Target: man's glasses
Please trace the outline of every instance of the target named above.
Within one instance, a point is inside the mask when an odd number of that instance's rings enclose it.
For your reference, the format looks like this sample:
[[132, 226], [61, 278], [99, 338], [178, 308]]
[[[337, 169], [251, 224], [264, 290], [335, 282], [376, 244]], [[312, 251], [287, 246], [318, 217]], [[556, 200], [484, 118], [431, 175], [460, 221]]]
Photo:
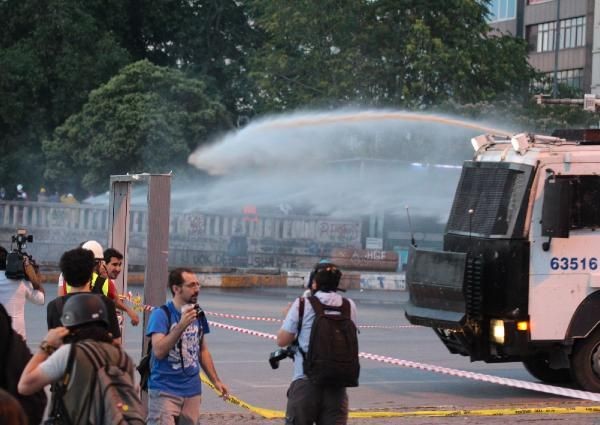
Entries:
[[188, 282], [183, 284], [182, 286], [183, 286], [190, 289], [198, 288], [202, 287], [201, 286], [200, 282], [196, 281], [197, 282]]

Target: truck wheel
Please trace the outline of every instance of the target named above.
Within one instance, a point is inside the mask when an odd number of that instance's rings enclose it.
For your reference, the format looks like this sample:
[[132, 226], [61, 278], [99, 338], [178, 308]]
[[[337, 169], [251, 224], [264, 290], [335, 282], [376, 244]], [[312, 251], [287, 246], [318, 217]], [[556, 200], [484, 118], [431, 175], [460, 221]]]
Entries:
[[571, 358], [571, 369], [573, 378], [578, 386], [587, 391], [600, 392], [600, 328], [596, 328], [587, 338], [576, 342]]
[[531, 375], [540, 380], [547, 383], [561, 384], [570, 383], [572, 379], [570, 371], [568, 368], [553, 369], [549, 365], [548, 359], [544, 355], [539, 355], [524, 359], [523, 364], [526, 369]]

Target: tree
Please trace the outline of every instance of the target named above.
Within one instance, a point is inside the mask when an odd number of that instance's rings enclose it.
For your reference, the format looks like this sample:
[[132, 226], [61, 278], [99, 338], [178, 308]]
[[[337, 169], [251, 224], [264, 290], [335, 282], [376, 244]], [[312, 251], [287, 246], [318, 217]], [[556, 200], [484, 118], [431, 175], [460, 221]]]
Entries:
[[211, 132], [221, 130], [231, 125], [226, 110], [221, 103], [207, 96], [206, 86], [202, 81], [186, 77], [182, 72], [168, 68], [156, 66], [145, 60], [129, 65], [107, 83], [91, 93], [88, 101], [80, 112], [71, 116], [64, 124], [57, 128], [52, 139], [44, 142], [43, 149], [47, 159], [45, 178], [63, 188], [79, 192], [85, 191], [100, 192], [107, 190], [108, 177], [112, 174], [124, 174], [128, 172], [167, 172], [186, 163], [187, 157], [198, 144], [204, 143]]
[[251, 20], [246, 11], [245, 2], [230, 0], [176, 0], [145, 2], [141, 0], [127, 0], [127, 25], [122, 27], [112, 26], [122, 41], [122, 45], [137, 59], [147, 59], [158, 65], [177, 68], [207, 82], [207, 90], [220, 97], [230, 113], [235, 117], [239, 111], [246, 113], [253, 103], [251, 92], [253, 87], [247, 77], [247, 68], [246, 59], [248, 52], [260, 45], [262, 33], [252, 25]]
[[[35, 192], [41, 181], [43, 158], [41, 154], [41, 140], [50, 136], [55, 127], [80, 108], [91, 89], [106, 81], [129, 61], [129, 54], [118, 43], [112, 33], [98, 23], [88, 12], [83, 3], [64, 0], [33, 1], [27, 0], [5, 0], [0, 3], [0, 64], [0, 176], [1, 181], [10, 183], [11, 189], [16, 182], [24, 183], [29, 193]], [[118, 1], [113, 1], [113, 6], [118, 5]], [[86, 5], [99, 2], [89, 1]]]
[[351, 2], [341, 2], [334, 0], [282, 0], [275, 3], [268, 0], [252, 0], [252, 4], [258, 23], [267, 33], [266, 43], [252, 57], [252, 73], [263, 96], [265, 108], [290, 109], [311, 104], [354, 103], [383, 106], [425, 107], [451, 99], [460, 102], [494, 98], [501, 92], [521, 93], [533, 73], [528, 64], [525, 43], [512, 37], [491, 35], [485, 17], [487, 12], [486, 3], [469, 0], [386, 0]]
[[88, 0], [84, 2], [73, 0], [2, 0], [0, 6], [0, 95], [0, 181], [12, 188], [17, 182], [24, 183], [31, 193], [41, 183], [44, 158], [41, 154], [41, 140], [52, 138], [52, 132], [71, 115], [79, 112], [92, 90], [105, 83], [127, 64], [146, 58], [157, 65], [174, 67], [205, 81], [207, 94], [221, 99], [232, 116], [252, 107], [251, 83], [246, 77], [245, 55], [259, 42], [259, 32], [250, 25], [243, 3], [230, 0], [169, 0], [150, 2], [139, 0]]

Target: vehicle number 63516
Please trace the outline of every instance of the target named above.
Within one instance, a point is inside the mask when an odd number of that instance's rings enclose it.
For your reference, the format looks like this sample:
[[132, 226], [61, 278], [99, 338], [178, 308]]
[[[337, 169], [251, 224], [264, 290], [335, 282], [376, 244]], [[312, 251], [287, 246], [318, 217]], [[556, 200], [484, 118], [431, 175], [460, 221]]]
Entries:
[[597, 258], [593, 257], [588, 258], [584, 257], [583, 258], [575, 257], [553, 257], [550, 261], [550, 266], [552, 270], [596, 270], [598, 267], [598, 262]]

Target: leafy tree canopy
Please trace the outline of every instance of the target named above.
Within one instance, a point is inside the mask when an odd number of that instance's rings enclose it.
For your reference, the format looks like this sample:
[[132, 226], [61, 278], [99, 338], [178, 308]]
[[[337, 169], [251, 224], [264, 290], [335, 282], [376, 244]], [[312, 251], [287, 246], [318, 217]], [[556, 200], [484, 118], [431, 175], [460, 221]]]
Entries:
[[43, 149], [47, 157], [46, 179], [67, 191], [80, 193], [84, 190], [98, 193], [107, 190], [108, 177], [112, 174], [147, 172], [156, 173], [167, 172], [186, 163], [187, 157], [198, 144], [205, 142], [208, 134], [230, 126], [228, 115], [223, 105], [206, 94], [205, 84], [199, 80], [186, 77], [182, 72], [164, 67], [159, 67], [145, 60], [127, 66], [106, 84], [92, 92], [81, 112], [73, 115], [54, 132], [54, 137], [44, 142]]
[[[0, 180], [9, 184], [9, 195], [17, 182], [23, 183], [32, 196], [41, 184], [44, 160], [40, 147], [42, 139], [49, 136], [54, 128], [79, 109], [87, 97], [90, 90], [105, 82], [130, 60], [128, 52], [121, 47], [111, 32], [91, 15], [86, 3], [61, 0], [33, 1], [4, 0], [0, 4], [0, 96]], [[89, 1], [89, 5], [102, 2]], [[112, 6], [118, 5], [114, 0]]]
[[53, 131], [71, 115], [80, 111], [92, 90], [105, 83], [127, 64], [146, 58], [157, 65], [169, 66], [206, 81], [206, 93], [213, 97], [219, 97], [231, 115], [252, 105], [251, 83], [246, 77], [245, 55], [261, 39], [245, 14], [243, 3], [232, 0], [177, 0], [146, 2], [139, 0], [88, 0], [84, 2], [71, 0], [1, 0], [0, 5], [0, 105], [0, 181], [9, 189], [22, 182], [31, 194], [42, 184], [44, 158], [40, 149], [42, 140], [52, 138]]
[[258, 23], [268, 34], [265, 43], [252, 57], [252, 73], [263, 95], [265, 109], [291, 109], [308, 105], [354, 102], [363, 105], [423, 107], [453, 99], [457, 102], [494, 99], [500, 92], [522, 93], [532, 73], [527, 62], [526, 43], [513, 37], [489, 35], [490, 28], [485, 20], [486, 2], [467, 0], [386, 0], [343, 2], [332, 0], [251, 0]]

